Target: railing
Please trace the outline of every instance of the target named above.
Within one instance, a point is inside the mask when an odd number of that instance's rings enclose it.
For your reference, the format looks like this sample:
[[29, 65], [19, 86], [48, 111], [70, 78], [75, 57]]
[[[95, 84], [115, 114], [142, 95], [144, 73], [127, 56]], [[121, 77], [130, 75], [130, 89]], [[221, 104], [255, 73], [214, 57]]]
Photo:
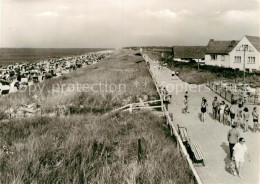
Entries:
[[159, 106], [144, 106], [144, 104], [154, 103], [156, 102], [160, 102], [162, 103], [161, 100], [152, 100], [154, 101], [149, 101], [137, 103], [128, 104], [124, 106], [117, 109], [115, 109], [109, 113], [114, 113], [121, 110], [123, 111], [127, 111], [128, 110], [130, 112], [134, 111], [132, 110], [141, 109], [150, 109], [161, 108], [161, 110], [163, 106], [162, 105], [162, 104]]
[[[172, 119], [171, 118], [168, 111], [164, 106], [163, 104], [163, 100], [162, 95], [159, 89], [158, 83], [156, 81], [154, 76], [149, 67], [148, 68], [148, 69], [154, 82], [158, 93], [160, 97], [160, 99], [162, 106], [162, 110], [166, 118], [167, 124], [170, 128], [171, 134], [172, 135], [176, 138], [177, 142], [177, 148], [181, 153], [182, 156], [185, 157], [194, 176], [198, 184], [202, 184], [202, 181], [199, 176], [193, 164], [181, 139], [177, 131]], [[144, 58], [146, 62], [150, 62], [151, 60], [148, 56], [143, 54], [143, 58]]]
[[[233, 100], [237, 101], [240, 97], [243, 101], [244, 99], [244, 103], [248, 105], [258, 105], [260, 104], [260, 100], [259, 95], [255, 95], [249, 96], [251, 95], [245, 95], [243, 99], [243, 92], [240, 91], [235, 88], [235, 87], [229, 90], [228, 90], [224, 88], [219, 84], [217, 84], [213, 82], [208, 82], [207, 86], [213, 91], [222, 97], [226, 100], [231, 103]], [[235, 92], [232, 92], [233, 91]]]

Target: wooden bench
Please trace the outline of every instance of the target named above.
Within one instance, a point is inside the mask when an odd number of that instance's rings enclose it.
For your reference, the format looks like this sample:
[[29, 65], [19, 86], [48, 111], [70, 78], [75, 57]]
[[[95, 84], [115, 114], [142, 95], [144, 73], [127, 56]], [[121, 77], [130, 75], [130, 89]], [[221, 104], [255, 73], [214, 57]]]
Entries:
[[180, 127], [177, 123], [178, 128], [178, 132], [180, 136], [183, 143], [187, 144], [189, 139], [187, 131], [187, 128], [185, 127]]
[[199, 143], [195, 141], [189, 141], [189, 143], [191, 150], [193, 153], [193, 159], [195, 163], [200, 163], [204, 166], [205, 166], [203, 153], [202, 153]]
[[178, 132], [183, 143], [186, 147], [187, 151], [191, 157], [195, 164], [196, 163], [200, 163], [204, 166], [205, 166], [203, 153], [202, 152], [199, 143], [195, 141], [191, 141], [189, 137], [187, 132], [187, 128], [185, 127], [180, 127], [177, 123], [178, 131]]

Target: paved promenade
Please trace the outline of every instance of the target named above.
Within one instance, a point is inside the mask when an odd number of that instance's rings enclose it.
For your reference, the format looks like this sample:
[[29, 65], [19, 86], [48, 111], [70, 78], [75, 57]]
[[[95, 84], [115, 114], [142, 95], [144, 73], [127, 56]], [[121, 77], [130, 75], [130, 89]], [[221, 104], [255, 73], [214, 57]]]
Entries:
[[[173, 80], [171, 77], [171, 72], [169, 69], [165, 68], [161, 70], [158, 69], [158, 63], [152, 61], [150, 65], [151, 70], [159, 84], [164, 87], [167, 87], [169, 92], [172, 96], [171, 104], [169, 106], [169, 112], [173, 113], [173, 117], [174, 123], [184, 126], [188, 129], [188, 133], [191, 139], [197, 141], [200, 145], [204, 155], [206, 166], [195, 166], [204, 184], [256, 184], [260, 183], [260, 133], [254, 133], [250, 131], [245, 133], [239, 128], [240, 136], [244, 137], [251, 157], [251, 161], [250, 163], [246, 157], [244, 165], [243, 172], [244, 179], [242, 179], [237, 176], [233, 176], [226, 168], [226, 163], [229, 162], [229, 150], [227, 138], [227, 134], [231, 127], [220, 123], [212, 119], [212, 108], [211, 104], [216, 94], [208, 89], [206, 86], [190, 85], [182, 81], [176, 76]], [[209, 104], [205, 122], [200, 122], [200, 107], [202, 96], [207, 99]], [[189, 109], [190, 113], [186, 114], [180, 113], [183, 106], [183, 96], [187, 88], [189, 92]], [[250, 114], [251, 114], [253, 106], [249, 106]], [[252, 126], [252, 116], [248, 125]], [[225, 100], [218, 96], [219, 101]]]

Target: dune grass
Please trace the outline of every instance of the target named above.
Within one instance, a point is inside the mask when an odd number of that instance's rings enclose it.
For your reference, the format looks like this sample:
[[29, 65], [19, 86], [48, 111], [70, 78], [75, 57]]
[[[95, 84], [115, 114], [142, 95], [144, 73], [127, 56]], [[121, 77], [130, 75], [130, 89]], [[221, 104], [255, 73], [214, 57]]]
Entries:
[[[1, 142], [9, 145], [10, 150], [14, 151], [14, 155], [8, 155], [2, 152], [0, 153], [1, 171], [1, 183], [112, 183], [193, 183], [193, 176], [186, 163], [177, 151], [166, 125], [163, 124], [164, 120], [148, 112], [137, 112], [133, 114], [125, 113], [115, 114], [108, 116], [97, 116], [93, 114], [86, 116], [79, 115], [66, 118], [56, 118], [40, 117], [24, 121], [13, 121], [1, 125], [0, 129], [1, 137]], [[138, 139], [141, 139], [142, 151], [141, 160], [138, 164]]]
[[[198, 64], [194, 62], [184, 63], [179, 62], [175, 61], [168, 61], [170, 68], [179, 71], [180, 75], [180, 77], [184, 79], [185, 81], [189, 81], [189, 83], [193, 83], [198, 84], [207, 83], [207, 81], [217, 81], [222, 80], [236, 82], [242, 82], [243, 80], [243, 72], [241, 71], [237, 71], [231, 68], [225, 68], [214, 66], [201, 65], [199, 72], [198, 69]], [[260, 86], [260, 74], [246, 73], [246, 81], [247, 83], [251, 83], [255, 85]]]
[[[44, 112], [52, 112], [56, 110], [58, 104], [62, 104], [66, 106], [70, 106], [74, 108], [74, 112], [91, 112], [89, 111], [104, 112], [109, 111], [115, 108], [131, 103], [138, 102], [138, 97], [148, 96], [149, 100], [157, 99], [158, 97], [154, 85], [144, 62], [136, 63], [143, 60], [141, 56], [136, 56], [133, 54], [128, 54], [122, 53], [122, 54], [113, 58], [114, 59], [108, 58], [103, 60], [97, 64], [74, 71], [68, 74], [55, 79], [51, 79], [39, 84], [32, 86], [25, 91], [7, 95], [0, 98], [0, 109], [4, 110], [11, 107], [15, 109], [17, 107], [22, 104], [28, 104], [37, 102], [41, 105]], [[89, 86], [86, 90], [83, 89], [77, 90], [77, 86]], [[103, 87], [99, 88], [99, 84], [103, 84]], [[107, 83], [108, 90], [104, 89]], [[72, 86], [73, 90], [68, 88]], [[65, 86], [63, 89], [62, 85]]]
[[[0, 183], [106, 183], [110, 184], [121, 183], [196, 183], [186, 161], [177, 150], [175, 141], [171, 136], [164, 118], [156, 116], [149, 111], [121, 112], [107, 115], [103, 113], [123, 104], [137, 101], [137, 96], [147, 95], [151, 98], [157, 98], [155, 87], [151, 80], [148, 70], [143, 62], [137, 63], [141, 58], [128, 51], [121, 51], [121, 53], [101, 62], [97, 65], [85, 68], [62, 78], [47, 81], [45, 90], [42, 96], [43, 105], [51, 111], [53, 107], [48, 107], [48, 105], [56, 106], [62, 98], [66, 104], [73, 104], [75, 112], [68, 116], [60, 117], [38, 116], [28, 119], [14, 119], [0, 124], [0, 138], [1, 146], [6, 146], [13, 154], [0, 150]], [[127, 88], [123, 93], [69, 93], [65, 96], [61, 94], [51, 97], [47, 91], [51, 85], [59, 82], [66, 83], [78, 81], [85, 82], [107, 81], [120, 83], [125, 81]], [[22, 102], [30, 102], [35, 99], [27, 93], [19, 93]], [[8, 103], [12, 106], [17, 105], [15, 94], [11, 94]], [[149, 80], [147, 85], [137, 86], [131, 82], [136, 81], [140, 82], [144, 80]], [[142, 146], [137, 146], [139, 138]]]

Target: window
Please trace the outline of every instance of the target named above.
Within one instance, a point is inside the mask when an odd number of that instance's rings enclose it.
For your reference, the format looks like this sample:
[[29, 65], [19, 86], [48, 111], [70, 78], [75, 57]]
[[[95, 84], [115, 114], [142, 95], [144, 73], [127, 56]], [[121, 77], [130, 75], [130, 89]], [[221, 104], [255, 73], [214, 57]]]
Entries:
[[221, 55], [221, 61], [224, 61], [225, 60], [225, 56], [223, 55]]
[[210, 55], [212, 61], [213, 60], [217, 60], [217, 55]]
[[237, 63], [241, 63], [241, 56], [235, 56], [235, 61], [233, 62]]
[[255, 57], [248, 57], [248, 63], [251, 64], [255, 64]]

